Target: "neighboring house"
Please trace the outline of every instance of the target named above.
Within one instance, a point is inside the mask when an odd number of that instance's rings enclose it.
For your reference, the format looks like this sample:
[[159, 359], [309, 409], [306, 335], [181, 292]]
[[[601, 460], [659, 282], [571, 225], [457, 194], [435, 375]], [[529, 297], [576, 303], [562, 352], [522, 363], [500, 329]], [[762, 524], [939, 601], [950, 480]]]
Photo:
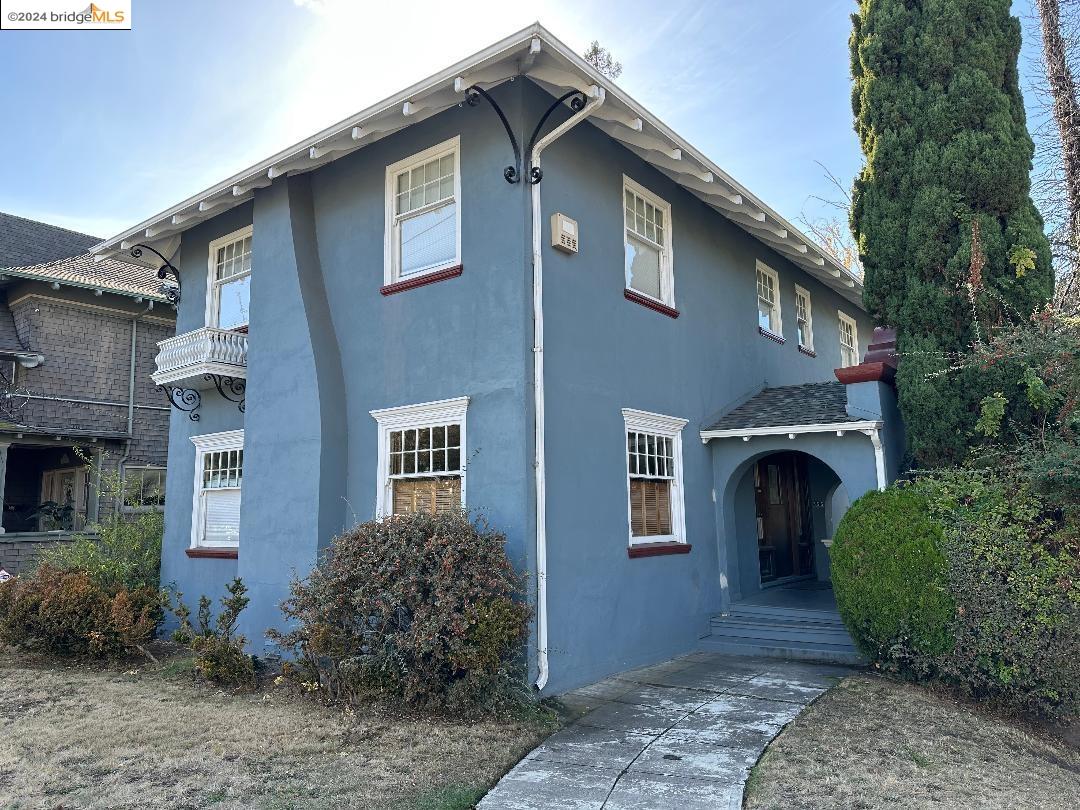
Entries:
[[161, 282], [150, 269], [110, 260], [96, 261], [87, 251], [100, 239], [0, 212], [0, 481], [3, 497], [0, 567], [14, 574], [29, 567], [44, 543], [95, 522], [102, 507], [97, 477], [75, 451], [98, 461], [101, 471], [122, 470], [128, 483], [150, 493], [163, 487], [167, 453], [169, 403], [150, 381], [158, 342], [174, 334], [175, 314], [160, 290]]
[[[278, 607], [293, 576], [306, 574], [337, 532], [378, 515], [465, 505], [507, 533], [509, 556], [527, 574], [536, 617], [529, 665], [538, 685], [550, 693], [707, 644], [732, 649], [802, 646], [804, 655], [851, 655], [850, 642], [834, 618], [825, 544], [847, 501], [895, 476], [902, 436], [887, 382], [891, 361], [859, 364], [872, 332], [856, 277], [537, 24], [98, 245], [94, 254], [124, 262], [133, 243], [147, 241], [179, 268], [178, 335], [162, 344], [154, 377], [173, 397], [162, 580], [215, 599], [233, 576], [243, 577], [252, 600], [241, 627], [256, 651], [269, 651], [263, 631], [283, 623]], [[759, 608], [738, 626], [720, 615], [749, 603]], [[803, 623], [772, 611], [776, 600], [793, 602]], [[542, 148], [542, 171], [531, 159]]]

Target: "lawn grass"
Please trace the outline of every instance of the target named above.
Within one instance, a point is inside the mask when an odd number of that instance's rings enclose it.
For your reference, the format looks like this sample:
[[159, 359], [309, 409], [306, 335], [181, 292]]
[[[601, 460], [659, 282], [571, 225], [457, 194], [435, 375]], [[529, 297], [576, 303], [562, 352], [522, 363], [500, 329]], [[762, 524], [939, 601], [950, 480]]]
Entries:
[[554, 728], [549, 713], [523, 713], [521, 718], [475, 722], [403, 715], [381, 710], [351, 712], [324, 705], [287, 687], [270, 685], [254, 693], [233, 694], [193, 680], [189, 659], [174, 657], [157, 666], [140, 662], [130, 668], [68, 665], [0, 652], [0, 805], [7, 810], [27, 808], [264, 808], [268, 810], [315, 810], [335, 808], [386, 808], [394, 810], [458, 810], [471, 807], [496, 780]]
[[852, 676], [816, 701], [772, 742], [749, 776], [745, 792], [746, 810], [824, 810], [828, 808], [1060, 808], [1080, 806], [1080, 751], [1064, 741], [1018, 725], [929, 690], [868, 675]]

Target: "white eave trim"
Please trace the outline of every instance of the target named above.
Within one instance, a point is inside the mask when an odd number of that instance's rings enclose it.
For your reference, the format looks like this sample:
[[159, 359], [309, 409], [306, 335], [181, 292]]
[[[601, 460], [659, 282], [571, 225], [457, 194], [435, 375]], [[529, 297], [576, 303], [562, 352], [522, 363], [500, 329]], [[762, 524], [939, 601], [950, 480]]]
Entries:
[[603, 90], [608, 101], [593, 114], [599, 128], [708, 203], [735, 224], [861, 308], [862, 281], [831, 254], [764, 203], [540, 25], [536, 23], [441, 72], [318, 133], [221, 182], [93, 248], [94, 254], [128, 260], [121, 252], [125, 242], [177, 236], [181, 231], [250, 199], [249, 190], [268, 185], [273, 178], [293, 172], [310, 171], [463, 100], [463, 89], [477, 82], [490, 88], [517, 75], [527, 75], [548, 89], [573, 87]]
[[883, 426], [883, 421], [860, 421], [748, 428], [713, 430], [704, 430], [699, 433], [704, 444], [711, 439], [722, 438], [738, 438], [748, 441], [751, 437], [786, 435], [793, 439], [796, 435], [833, 432], [840, 436], [847, 432], [856, 432], [865, 433], [879, 431]]

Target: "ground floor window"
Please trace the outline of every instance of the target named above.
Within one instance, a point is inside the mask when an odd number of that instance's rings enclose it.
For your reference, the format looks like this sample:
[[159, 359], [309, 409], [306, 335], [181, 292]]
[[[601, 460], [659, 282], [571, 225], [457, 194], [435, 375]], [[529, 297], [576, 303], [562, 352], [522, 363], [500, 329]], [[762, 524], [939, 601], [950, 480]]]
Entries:
[[164, 507], [166, 472], [165, 467], [126, 465], [124, 472], [124, 511], [130, 512], [152, 510], [162, 511]]
[[685, 542], [682, 476], [682, 456], [681, 431], [687, 420], [631, 409], [623, 409], [627, 454], [629, 543], [672, 542]]
[[240, 512], [243, 471], [243, 430], [192, 437], [196, 449], [195, 480], [191, 546], [210, 548], [237, 548], [239, 543]]
[[383, 515], [422, 512], [436, 513], [462, 507], [465, 503], [465, 419], [468, 397], [452, 399], [371, 411], [379, 426], [379, 455], [377, 513]]

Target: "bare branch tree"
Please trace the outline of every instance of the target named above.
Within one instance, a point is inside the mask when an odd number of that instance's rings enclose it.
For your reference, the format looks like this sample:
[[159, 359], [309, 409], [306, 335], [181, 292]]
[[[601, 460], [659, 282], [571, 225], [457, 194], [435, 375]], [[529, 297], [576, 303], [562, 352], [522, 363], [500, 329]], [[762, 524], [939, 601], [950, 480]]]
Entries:
[[863, 272], [857, 245], [849, 225], [851, 204], [850, 195], [843, 183], [821, 161], [815, 161], [823, 171], [826, 178], [835, 189], [839, 196], [832, 198], [811, 195], [811, 197], [826, 206], [835, 209], [835, 215], [810, 217], [803, 210], [798, 220], [820, 246], [829, 252], [848, 270], [861, 277]]
[[620, 76], [623, 68], [620, 62], [616, 61], [609, 50], [601, 46], [598, 40], [593, 40], [584, 54], [584, 59], [603, 75], [613, 80]]

